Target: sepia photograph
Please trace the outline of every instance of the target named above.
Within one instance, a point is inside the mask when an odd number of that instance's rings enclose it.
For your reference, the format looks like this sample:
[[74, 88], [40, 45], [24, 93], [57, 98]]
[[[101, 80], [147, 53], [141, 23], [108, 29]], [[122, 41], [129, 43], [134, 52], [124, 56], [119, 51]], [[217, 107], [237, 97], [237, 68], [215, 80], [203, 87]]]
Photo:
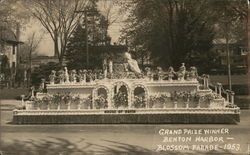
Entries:
[[250, 7], [249, 0], [0, 0], [0, 155], [135, 155], [250, 155], [250, 56], [249, 52], [250, 42]]

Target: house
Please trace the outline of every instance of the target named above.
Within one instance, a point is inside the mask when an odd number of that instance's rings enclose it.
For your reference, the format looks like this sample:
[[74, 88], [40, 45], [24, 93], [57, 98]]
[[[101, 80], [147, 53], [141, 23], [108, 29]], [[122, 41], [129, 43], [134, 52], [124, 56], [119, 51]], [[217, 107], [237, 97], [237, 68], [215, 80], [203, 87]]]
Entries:
[[[243, 44], [237, 42], [233, 40], [232, 40], [230, 41], [229, 42], [229, 48], [230, 62], [231, 68], [233, 73], [242, 72], [246, 73], [247, 72], [248, 64], [248, 52], [247, 47]], [[225, 39], [217, 39], [213, 41], [213, 46], [214, 44], [213, 51], [218, 55], [219, 59], [219, 63], [222, 68], [226, 68], [227, 64], [227, 60], [228, 56], [226, 48], [226, 43]]]
[[47, 64], [51, 62], [55, 63], [59, 63], [59, 59], [57, 57], [53, 56], [33, 56], [31, 62], [31, 68], [39, 67], [39, 66], [43, 64]]
[[[23, 43], [19, 41], [19, 35], [17, 35], [9, 28], [5, 26], [1, 26], [0, 24], [0, 53], [1, 57], [2, 57], [0, 61], [1, 67], [2, 65], [2, 63], [8, 63], [4, 65], [4, 66], [8, 68], [10, 72], [8, 79], [12, 82], [15, 80], [15, 77], [18, 65], [18, 50], [19, 44]], [[3, 73], [6, 72], [6, 68], [4, 71], [4, 69], [0, 67], [0, 73], [4, 74], [8, 74], [7, 73]], [[3, 62], [3, 58], [6, 57], [8, 61]], [[17, 34], [19, 34], [19, 31], [17, 31]], [[7, 78], [6, 75], [5, 77]], [[6, 78], [5, 80], [7, 80]]]
[[12, 74], [15, 75], [18, 64], [18, 45], [22, 43], [22, 42], [19, 41], [18, 36], [10, 29], [6, 27], [0, 26], [0, 55], [5, 56], [7, 56], [9, 62], [8, 63], [10, 64], [8, 64]]

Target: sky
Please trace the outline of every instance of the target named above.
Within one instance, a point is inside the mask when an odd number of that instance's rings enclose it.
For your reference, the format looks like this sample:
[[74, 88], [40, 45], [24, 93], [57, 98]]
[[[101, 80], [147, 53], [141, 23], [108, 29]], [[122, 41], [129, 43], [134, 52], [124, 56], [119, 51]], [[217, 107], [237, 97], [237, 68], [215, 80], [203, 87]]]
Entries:
[[[40, 24], [40, 23], [34, 20], [31, 20], [26, 28], [21, 33], [21, 39], [22, 41], [26, 41], [29, 36], [31, 36], [35, 31], [35, 33], [38, 38], [41, 36], [42, 36], [42, 41], [41, 41], [37, 50], [37, 54], [41, 55], [45, 55], [52, 56], [53, 54], [53, 42], [50, 36], [46, 31]], [[117, 23], [115, 23], [111, 25], [108, 30], [108, 34], [111, 36], [112, 40], [111, 42], [113, 43], [118, 41], [120, 35], [120, 31], [122, 27], [121, 24]]]
[[[40, 43], [36, 52], [37, 54], [42, 55], [53, 56], [54, 53], [53, 42], [50, 36], [40, 23], [37, 20], [33, 19], [27, 25], [22, 31], [20, 40], [25, 42], [35, 31], [37, 37], [40, 38], [41, 35], [42, 37], [42, 39]], [[112, 44], [116, 42], [118, 42], [119, 37], [121, 33], [120, 30], [121, 30], [123, 25], [120, 19], [119, 18], [119, 22], [115, 22], [110, 25], [108, 30], [108, 34], [110, 35], [112, 40], [111, 41]], [[113, 9], [114, 14], [119, 8], [117, 7]], [[127, 18], [124, 16], [120, 17], [123, 18]]]

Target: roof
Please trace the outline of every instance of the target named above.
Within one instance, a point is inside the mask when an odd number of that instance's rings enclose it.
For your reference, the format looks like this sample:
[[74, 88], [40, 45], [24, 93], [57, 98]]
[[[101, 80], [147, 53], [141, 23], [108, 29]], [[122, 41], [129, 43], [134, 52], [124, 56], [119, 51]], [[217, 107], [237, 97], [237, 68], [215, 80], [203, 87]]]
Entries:
[[100, 46], [91, 46], [88, 48], [93, 48], [98, 50], [102, 50], [112, 52], [126, 52], [128, 50], [127, 46], [123, 45], [102, 45]]
[[8, 56], [5, 55], [0, 53], [0, 62], [3, 61], [4, 58]]
[[16, 36], [14, 32], [9, 28], [8, 28], [1, 26], [0, 27], [0, 39], [1, 41], [5, 41], [9, 43], [15, 44], [22, 43], [18, 41]]
[[40, 55], [36, 56], [38, 55], [34, 56], [33, 55], [32, 59], [35, 60], [50, 59], [59, 59], [57, 57], [53, 56], [46, 56]]

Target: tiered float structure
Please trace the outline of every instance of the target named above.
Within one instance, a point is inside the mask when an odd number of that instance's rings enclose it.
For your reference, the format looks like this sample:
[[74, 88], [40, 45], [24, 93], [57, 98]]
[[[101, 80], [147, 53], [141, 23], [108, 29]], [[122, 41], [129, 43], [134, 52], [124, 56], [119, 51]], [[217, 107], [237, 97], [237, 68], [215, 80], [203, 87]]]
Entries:
[[[68, 71], [67, 67], [59, 71], [52, 71], [50, 77], [50, 84], [47, 85], [47, 93], [37, 93], [37, 95], [32, 97], [32, 100], [25, 102], [25, 109], [18, 110], [14, 110], [13, 121], [20, 124], [25, 123], [159, 123], [235, 123], [239, 122], [240, 109], [234, 103], [234, 92], [228, 92], [226, 99], [222, 95], [222, 86], [219, 82], [212, 90], [209, 86], [209, 76], [205, 75], [199, 77], [195, 67], [190, 67], [190, 69], [186, 69], [184, 62], [176, 73], [171, 66], [167, 71], [163, 71], [160, 66], [155, 70], [146, 67], [143, 73], [139, 68], [136, 61], [132, 59], [128, 53], [125, 53], [126, 63], [115, 64], [112, 60], [103, 60], [103, 71], [80, 70], [77, 72], [74, 70]], [[42, 83], [42, 92], [45, 85], [46, 84]]]

